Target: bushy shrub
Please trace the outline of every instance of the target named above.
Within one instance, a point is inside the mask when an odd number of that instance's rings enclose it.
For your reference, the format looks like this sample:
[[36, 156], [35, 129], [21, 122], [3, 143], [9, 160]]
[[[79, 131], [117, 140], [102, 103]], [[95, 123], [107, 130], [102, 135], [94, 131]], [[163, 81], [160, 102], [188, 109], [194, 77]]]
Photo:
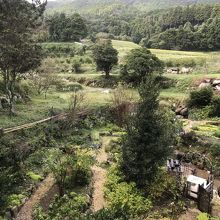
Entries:
[[151, 185], [149, 189], [148, 188], [149, 196], [155, 201], [161, 201], [169, 199], [175, 199], [178, 194], [178, 188], [176, 182], [176, 178], [173, 176], [172, 176], [164, 170], [160, 170], [157, 174], [155, 180], [155, 182]]
[[41, 181], [43, 179], [42, 176], [35, 173], [31, 171], [30, 170], [27, 174], [27, 175], [32, 181], [37, 182]]
[[210, 150], [213, 157], [219, 157], [220, 155], [220, 144], [215, 144], [211, 146]]
[[220, 138], [220, 130], [217, 130], [214, 134], [214, 136]]
[[78, 73], [82, 70], [80, 69], [82, 64], [80, 61], [81, 60], [75, 59], [72, 61], [72, 71], [76, 73]]
[[90, 168], [93, 163], [93, 161], [92, 152], [88, 150], [84, 149], [86, 150], [81, 149], [83, 150], [77, 150], [77, 161], [75, 169], [76, 171], [75, 181], [76, 185], [83, 186], [89, 183], [91, 179], [92, 173]]
[[210, 114], [211, 110], [212, 112], [212, 107], [210, 106], [206, 106], [202, 108], [194, 108], [190, 110], [190, 112], [189, 117], [194, 120], [203, 120], [209, 118]]
[[54, 201], [50, 206], [49, 210], [47, 214], [43, 212], [41, 208], [37, 208], [34, 213], [34, 219], [37, 220], [49, 220], [54, 219], [52, 220], [71, 219], [79, 219], [83, 212], [85, 212], [88, 207], [88, 201], [86, 196], [77, 194], [73, 192], [72, 192], [67, 195], [63, 196], [62, 198], [56, 197]]
[[220, 117], [220, 97], [218, 96], [214, 96], [212, 100], [211, 107], [212, 105], [212, 111], [211, 109], [210, 116], [213, 117]]
[[74, 57], [75, 54], [77, 54], [78, 50], [81, 46], [71, 43], [43, 43], [42, 45], [41, 43], [44, 53], [48, 56], [53, 57], [57, 57], [71, 55], [69, 56]]
[[211, 87], [206, 87], [195, 91], [192, 91], [190, 94], [189, 105], [192, 107], [203, 107], [209, 105], [211, 103], [213, 95], [213, 91]]
[[87, 57], [84, 59], [84, 62], [88, 64], [92, 64], [92, 62], [93, 62], [91, 58]]
[[167, 89], [176, 85], [177, 81], [176, 83], [176, 80], [163, 76], [162, 77], [161, 75], [157, 77], [157, 82], [158, 80], [161, 89]]
[[8, 208], [12, 208], [12, 207], [21, 205], [21, 201], [24, 197], [25, 199], [25, 195], [21, 194], [13, 194], [9, 196], [7, 200], [7, 204]]
[[119, 214], [127, 219], [128, 218], [136, 217], [147, 213], [152, 206], [151, 201], [147, 198], [144, 197], [141, 192], [137, 190], [135, 183], [128, 183], [123, 180], [123, 175], [119, 169], [119, 167], [115, 165], [110, 168], [108, 172], [108, 175], [106, 183], [105, 196], [108, 203], [108, 207], [115, 212]]
[[217, 217], [212, 217], [210, 216], [206, 213], [201, 213], [197, 216], [197, 220], [219, 220], [219, 218]]

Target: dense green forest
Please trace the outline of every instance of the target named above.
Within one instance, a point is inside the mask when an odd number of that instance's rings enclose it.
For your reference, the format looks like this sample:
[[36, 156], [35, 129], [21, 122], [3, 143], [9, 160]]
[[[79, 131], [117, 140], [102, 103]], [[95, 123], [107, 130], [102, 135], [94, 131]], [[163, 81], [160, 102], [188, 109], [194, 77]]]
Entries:
[[208, 4], [219, 3], [220, 1], [218, 0], [164, 0], [163, 1], [157, 0], [87, 0], [83, 1], [79, 0], [59, 0], [55, 1], [49, 1], [48, 4], [47, 8], [50, 9], [57, 11], [66, 10], [69, 12], [74, 12], [72, 11], [89, 14], [90, 13], [102, 13], [103, 11], [115, 8], [122, 6], [122, 7], [126, 6], [126, 8], [130, 7], [131, 8], [135, 8], [139, 10], [148, 11], [154, 10], [157, 9], [163, 9], [178, 6], [185, 6], [193, 4], [204, 4], [210, 3]]
[[[86, 15], [82, 13], [87, 23], [89, 35], [94, 37], [97, 33], [99, 37], [116, 39], [129, 40], [149, 48], [169, 49], [182, 50], [218, 50], [220, 47], [220, 17], [220, 7], [217, 5], [196, 5], [175, 7], [170, 9], [153, 11], [149, 12], [145, 11], [141, 11], [137, 8], [131, 7], [126, 8], [117, 4], [117, 7], [113, 7], [108, 10], [104, 9], [98, 14], [91, 12]], [[54, 33], [51, 34], [51, 29], [53, 29], [53, 22], [56, 23], [57, 29], [62, 32], [62, 28], [58, 27], [65, 23], [65, 17], [60, 16], [60, 20], [56, 20], [59, 15], [57, 15], [49, 16], [49, 20], [52, 21], [49, 25], [50, 34], [49, 38], [54, 40]], [[81, 27], [82, 31], [86, 28], [84, 22]], [[58, 37], [57, 41], [63, 41], [62, 37]], [[68, 27], [66, 27], [66, 32], [68, 32]], [[81, 36], [86, 35], [83, 32]]]

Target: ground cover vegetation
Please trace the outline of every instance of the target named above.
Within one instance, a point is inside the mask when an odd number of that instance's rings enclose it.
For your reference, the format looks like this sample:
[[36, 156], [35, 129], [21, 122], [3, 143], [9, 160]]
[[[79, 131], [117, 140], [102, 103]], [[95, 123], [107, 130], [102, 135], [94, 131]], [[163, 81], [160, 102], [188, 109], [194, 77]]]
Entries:
[[[121, 8], [115, 16], [111, 16], [112, 10], [100, 13], [98, 18], [93, 14], [84, 14], [66, 13], [42, 16], [45, 5], [38, 2], [29, 3], [24, 0], [19, 0], [15, 4], [10, 0], [0, 2], [1, 32], [0, 53], [2, 57], [0, 88], [0, 215], [3, 219], [12, 216], [22, 220], [24, 214], [31, 219], [42, 220], [57, 219], [108, 220], [151, 219], [178, 219], [188, 215], [188, 208], [194, 207], [183, 195], [183, 188], [176, 175], [171, 175], [166, 169], [166, 160], [178, 152], [201, 172], [212, 171], [216, 179], [215, 190], [218, 191], [220, 174], [219, 153], [220, 124], [219, 73], [220, 69], [219, 60], [218, 29], [219, 5], [197, 5], [175, 8], [148, 13], [136, 8]], [[214, 211], [211, 215], [197, 213], [195, 218], [202, 219], [219, 219], [219, 203], [212, 206]], [[38, 121], [52, 116], [43, 123]], [[17, 13], [7, 13], [15, 9]], [[210, 52], [203, 52], [206, 50], [217, 50]]]

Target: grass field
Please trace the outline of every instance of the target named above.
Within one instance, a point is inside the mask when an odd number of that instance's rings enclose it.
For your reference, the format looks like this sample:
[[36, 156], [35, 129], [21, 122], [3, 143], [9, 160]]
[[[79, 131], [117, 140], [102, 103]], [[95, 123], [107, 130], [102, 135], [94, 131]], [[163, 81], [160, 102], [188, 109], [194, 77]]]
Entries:
[[[161, 97], [167, 100], [174, 99], [183, 100], [187, 98], [191, 88], [195, 85], [197, 81], [200, 81], [205, 78], [220, 78], [220, 52], [195, 52], [175, 51], [152, 49], [152, 53], [156, 54], [159, 58], [165, 61], [171, 61], [191, 59], [195, 60], [197, 64], [203, 59], [206, 65], [201, 68], [197, 67], [193, 73], [185, 75], [178, 74], [165, 74], [166, 77], [175, 80], [176, 86], [161, 91]], [[68, 108], [71, 95], [71, 92], [57, 92], [54, 88], [49, 91], [49, 93], [46, 100], [43, 95], [38, 96], [32, 95], [30, 103], [25, 103], [17, 104], [16, 107], [17, 116], [10, 118], [4, 112], [0, 114], [0, 127], [6, 128], [7, 127], [11, 127], [22, 124], [35, 121], [49, 116], [50, 109], [53, 107], [59, 111], [63, 111]], [[58, 79], [68, 81], [72, 83], [76, 80], [83, 78], [88, 80], [101, 79], [101, 72], [96, 72], [94, 63], [82, 63], [82, 70], [80, 74], [75, 74], [68, 71], [71, 65], [71, 60], [75, 58], [67, 57], [62, 57], [49, 58], [45, 60], [44, 65], [48, 68], [52, 69]], [[86, 96], [86, 106], [90, 106], [93, 107], [107, 104], [111, 102], [111, 92], [100, 88], [92, 88], [83, 86]], [[124, 57], [133, 49], [141, 47], [139, 45], [126, 41], [113, 40], [112, 42], [114, 47], [119, 51], [119, 56], [120, 62], [123, 62]], [[43, 46], [50, 47], [57, 45], [64, 48], [71, 48], [71, 43], [57, 43], [59, 44], [50, 43]], [[92, 58], [88, 51], [87, 54], [83, 56], [76, 56], [79, 58], [85, 59]], [[113, 72], [117, 75], [119, 71], [115, 68]], [[73, 43], [73, 48], [75, 47]]]
[[[152, 53], [159, 57], [162, 60], [166, 62], [170, 61], [175, 63], [179, 63], [184, 65], [184, 62], [188, 63], [192, 61], [192, 60], [198, 65], [197, 69], [200, 71], [210, 73], [220, 73], [220, 52], [198, 52], [184, 51], [166, 50], [154, 49], [150, 49]], [[120, 61], [123, 62], [123, 57], [127, 54], [133, 49], [139, 48], [140, 46], [132, 42], [124, 41], [113, 40], [112, 42], [115, 49], [117, 49], [119, 52]], [[204, 68], [199, 68], [200, 66]]]

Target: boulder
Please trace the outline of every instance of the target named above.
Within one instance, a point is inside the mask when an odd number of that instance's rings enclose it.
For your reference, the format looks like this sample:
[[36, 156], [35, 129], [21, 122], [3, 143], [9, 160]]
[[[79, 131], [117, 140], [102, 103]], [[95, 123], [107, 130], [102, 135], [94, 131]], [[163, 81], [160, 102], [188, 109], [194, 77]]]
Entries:
[[203, 88], [211, 86], [211, 83], [203, 82], [199, 85], [199, 88]]
[[185, 118], [187, 118], [189, 114], [188, 108], [184, 108], [180, 111], [180, 115], [181, 115]]
[[178, 74], [179, 74], [180, 70], [178, 67], [172, 67], [171, 69], [171, 73]]
[[23, 100], [20, 94], [15, 94], [14, 96], [14, 100], [15, 102], [19, 102], [23, 101]]
[[169, 68], [165, 71], [168, 73], [172, 73], [172, 69]]
[[206, 83], [210, 83], [211, 85], [212, 80], [210, 79], [205, 79], [204, 82]]
[[11, 213], [14, 218], [17, 216], [18, 212], [18, 207], [16, 206], [11, 209]]
[[220, 79], [217, 79], [212, 82], [213, 86], [215, 86], [220, 85]]
[[176, 118], [180, 120], [184, 118], [182, 115], [177, 115]]
[[215, 90], [220, 91], [220, 85], [216, 86], [215, 85]]
[[27, 201], [28, 199], [27, 198], [23, 198], [21, 201], [22, 205], [24, 205]]
[[186, 107], [184, 106], [178, 106], [176, 110], [175, 111], [176, 114], [179, 115], [181, 111]]
[[179, 116], [179, 115], [185, 117], [183, 118], [187, 118], [189, 113], [188, 108], [187, 107], [183, 105], [184, 106], [177, 106], [179, 107], [175, 110], [175, 114]]
[[180, 71], [180, 73], [187, 74], [189, 74], [192, 70], [192, 68], [190, 68], [182, 67]]

